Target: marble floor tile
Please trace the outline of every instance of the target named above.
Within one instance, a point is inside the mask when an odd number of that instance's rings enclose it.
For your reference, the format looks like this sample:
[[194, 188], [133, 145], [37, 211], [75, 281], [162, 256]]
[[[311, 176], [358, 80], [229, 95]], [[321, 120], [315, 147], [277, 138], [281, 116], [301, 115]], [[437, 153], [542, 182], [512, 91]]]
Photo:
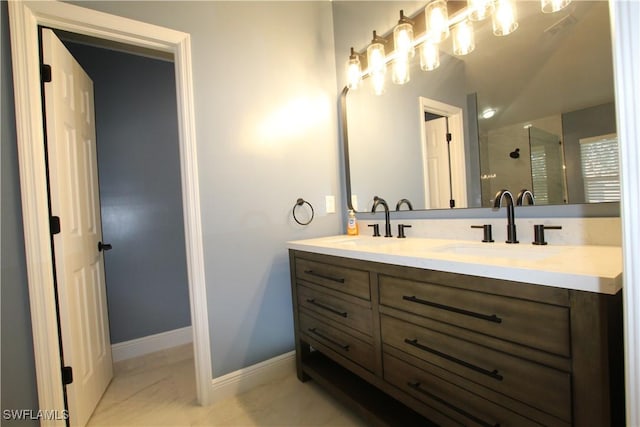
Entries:
[[333, 398], [312, 381], [301, 383], [293, 372], [289, 375], [204, 408], [197, 404], [192, 345], [186, 345], [140, 357], [114, 363], [114, 378], [89, 422], [87, 427], [118, 426], [144, 427], [159, 426], [226, 426], [230, 427], [275, 426], [362, 427], [367, 426], [359, 417]]

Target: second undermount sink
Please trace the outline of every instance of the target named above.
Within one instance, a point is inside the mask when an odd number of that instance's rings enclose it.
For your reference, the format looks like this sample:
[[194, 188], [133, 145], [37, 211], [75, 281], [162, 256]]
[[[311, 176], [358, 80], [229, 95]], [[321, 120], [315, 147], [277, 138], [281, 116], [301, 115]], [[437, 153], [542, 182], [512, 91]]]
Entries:
[[458, 255], [491, 258], [498, 258], [516, 260], [520, 260], [524, 259], [531, 260], [542, 260], [560, 253], [561, 248], [557, 247], [541, 246], [537, 246], [522, 244], [483, 243], [462, 242], [443, 245], [433, 248], [433, 252]]

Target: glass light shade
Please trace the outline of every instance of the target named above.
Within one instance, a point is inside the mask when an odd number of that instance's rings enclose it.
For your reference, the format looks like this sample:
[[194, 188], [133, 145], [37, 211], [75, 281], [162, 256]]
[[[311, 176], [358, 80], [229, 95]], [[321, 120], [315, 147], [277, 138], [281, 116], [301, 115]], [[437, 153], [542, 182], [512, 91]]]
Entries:
[[473, 21], [481, 21], [489, 17], [493, 13], [494, 9], [494, 0], [467, 0], [469, 12], [469, 19]]
[[563, 9], [571, 3], [571, 0], [541, 0], [541, 8], [543, 13], [551, 13], [559, 11]]
[[354, 51], [351, 47], [351, 54], [347, 63], [347, 79], [348, 77], [347, 87], [352, 90], [354, 90], [358, 88], [360, 84], [362, 75], [361, 64], [358, 54], [357, 55]]
[[384, 45], [379, 42], [373, 42], [368, 46], [367, 51], [367, 57], [368, 69], [370, 74], [379, 73], [385, 74], [386, 68], [386, 62]]
[[395, 84], [404, 84], [410, 82], [410, 61], [408, 57], [405, 56], [396, 58], [393, 63], [392, 74], [392, 82]]
[[420, 60], [421, 68], [426, 71], [430, 71], [435, 69], [439, 67], [440, 63], [439, 53], [439, 49], [437, 44], [426, 41], [422, 44], [420, 52]]
[[493, 29], [493, 33], [497, 36], [505, 36], [515, 31], [518, 27], [516, 6], [515, 5], [515, 1], [511, 0], [496, 0], [494, 13], [492, 17]]
[[427, 38], [433, 42], [438, 43], [445, 40], [449, 35], [449, 25], [447, 5], [445, 0], [435, 0], [425, 6], [425, 19]]
[[394, 50], [397, 58], [401, 58], [399, 57], [412, 58], [415, 53], [413, 43], [414, 38], [413, 33], [413, 26], [407, 22], [400, 23], [395, 27], [393, 32], [394, 36]]
[[473, 26], [470, 20], [466, 20], [457, 24], [452, 28], [453, 48], [454, 54], [460, 56], [470, 54], [475, 48], [475, 42]]
[[384, 93], [385, 74], [380, 72], [376, 72], [371, 74], [370, 73], [370, 77], [373, 89], [375, 95], [381, 95]]

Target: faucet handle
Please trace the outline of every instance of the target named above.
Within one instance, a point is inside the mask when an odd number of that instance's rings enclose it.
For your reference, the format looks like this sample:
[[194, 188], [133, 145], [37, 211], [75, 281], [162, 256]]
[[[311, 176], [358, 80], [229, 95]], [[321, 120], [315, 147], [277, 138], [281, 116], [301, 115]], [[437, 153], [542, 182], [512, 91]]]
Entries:
[[403, 224], [398, 224], [398, 238], [406, 238], [404, 231], [405, 228], [410, 228], [413, 226], [409, 225]]
[[379, 229], [379, 224], [375, 223], [377, 224], [369, 224], [368, 227], [373, 227], [373, 237], [378, 237], [380, 236]]
[[544, 230], [547, 229], [562, 229], [562, 227], [560, 226], [549, 226], [542, 224], [537, 224], [535, 225], [534, 226], [534, 240], [531, 244], [538, 245], [546, 245], [549, 243], [545, 241]]
[[482, 225], [472, 225], [471, 228], [482, 228], [483, 230], [483, 238], [482, 242], [488, 243], [489, 242], [494, 242], [494, 241], [492, 237], [492, 225], [490, 224], [486, 224]]

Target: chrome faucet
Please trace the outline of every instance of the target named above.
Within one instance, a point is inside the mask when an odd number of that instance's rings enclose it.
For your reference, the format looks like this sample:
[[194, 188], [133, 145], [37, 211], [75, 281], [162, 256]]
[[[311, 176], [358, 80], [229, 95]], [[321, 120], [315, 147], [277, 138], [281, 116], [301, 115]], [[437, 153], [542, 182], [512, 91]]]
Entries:
[[519, 206], [523, 206], [525, 199], [527, 199], [530, 206], [535, 204], [534, 196], [532, 192], [526, 189], [522, 189], [519, 193], [517, 197], [516, 205]]
[[519, 243], [516, 236], [515, 214], [514, 205], [514, 201], [512, 193], [505, 189], [498, 191], [495, 197], [494, 204], [494, 208], [498, 208], [502, 207], [502, 200], [506, 197], [508, 202], [507, 209], [507, 238], [506, 243]]
[[403, 204], [405, 204], [407, 205], [409, 210], [413, 210], [413, 207], [411, 203], [408, 199], [404, 198], [402, 199], [401, 199], [397, 202], [395, 210], [398, 211], [400, 211], [400, 209]]
[[383, 206], [385, 214], [385, 237], [392, 237], [390, 219], [390, 215], [389, 208], [387, 202], [383, 199], [376, 196], [374, 198], [374, 203], [372, 208], [371, 213], [375, 213], [378, 206], [381, 205]]

